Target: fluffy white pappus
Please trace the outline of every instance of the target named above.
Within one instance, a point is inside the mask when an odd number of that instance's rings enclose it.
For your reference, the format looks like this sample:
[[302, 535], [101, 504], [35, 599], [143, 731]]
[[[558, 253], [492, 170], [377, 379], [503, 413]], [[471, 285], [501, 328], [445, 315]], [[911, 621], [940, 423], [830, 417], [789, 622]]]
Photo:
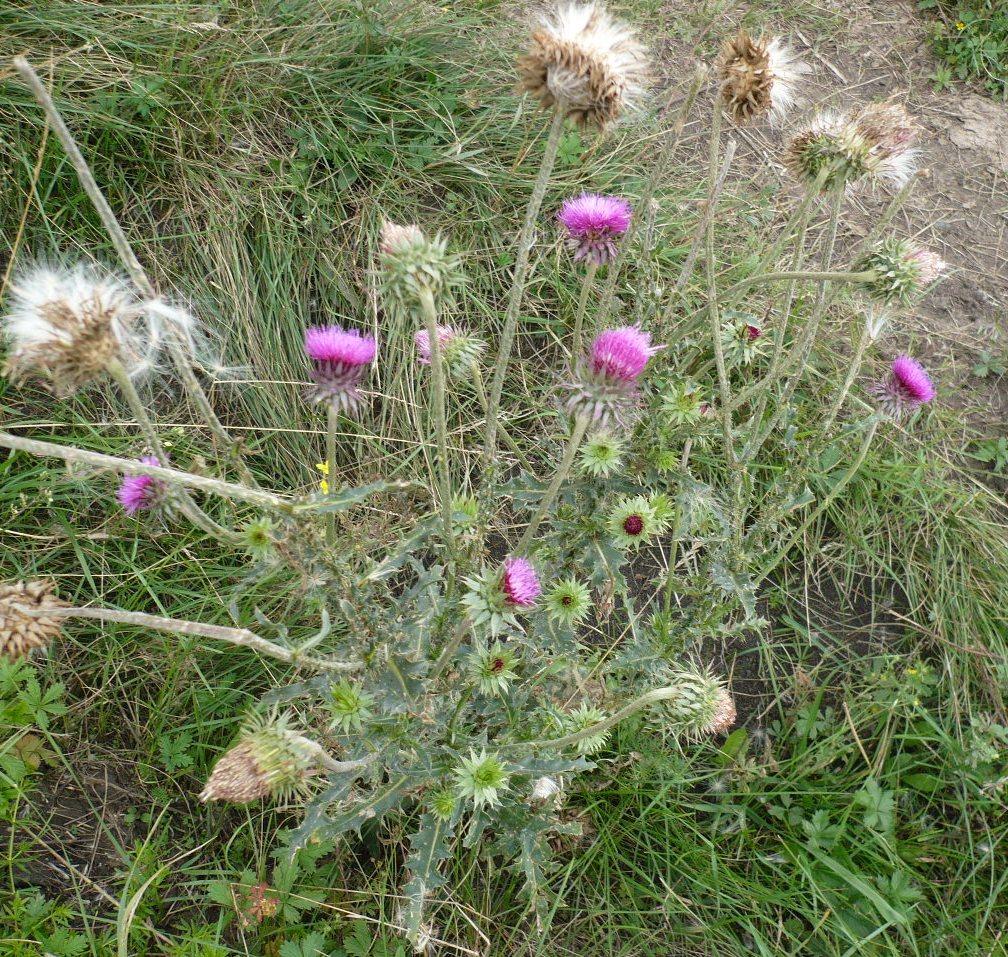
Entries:
[[811, 66], [804, 61], [779, 38], [773, 38], [767, 46], [770, 70], [773, 76], [770, 115], [771, 122], [776, 125], [783, 121], [789, 112], [801, 103], [800, 85], [803, 78], [811, 72]]
[[535, 780], [531, 796], [531, 801], [545, 801], [560, 793], [561, 789], [561, 785], [555, 778], [544, 776]]
[[222, 359], [222, 346], [215, 336], [196, 318], [193, 308], [184, 305], [171, 303], [162, 298], [143, 302], [142, 308], [148, 320], [151, 337], [157, 341], [159, 349], [165, 348], [166, 340], [171, 339], [180, 347], [183, 354], [196, 368], [218, 380], [236, 380], [249, 374], [248, 367], [228, 365]]

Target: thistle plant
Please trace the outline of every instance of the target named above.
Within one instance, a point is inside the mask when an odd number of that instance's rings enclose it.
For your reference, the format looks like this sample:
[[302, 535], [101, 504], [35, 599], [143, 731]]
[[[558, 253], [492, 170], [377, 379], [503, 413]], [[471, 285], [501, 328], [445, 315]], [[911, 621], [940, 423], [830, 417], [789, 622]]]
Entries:
[[[558, 144], [568, 121], [604, 133], [655, 108], [645, 92], [646, 56], [633, 31], [596, 4], [559, 7], [533, 34], [516, 72], [546, 141], [516, 241], [499, 340], [486, 341], [469, 308], [461, 253], [423, 224], [385, 224], [359, 246], [376, 249], [376, 300], [358, 315], [297, 330], [304, 337], [305, 425], [324, 441], [323, 485], [302, 493], [264, 488], [200, 388], [194, 317], [169, 305], [147, 276], [49, 95], [27, 62], [16, 63], [100, 212], [126, 273], [92, 263], [27, 268], [14, 276], [3, 326], [12, 381], [39, 378], [59, 394], [102, 388], [134, 413], [137, 447], [128, 457], [1, 431], [0, 448], [83, 466], [96, 498], [131, 515], [130, 534], [149, 535], [147, 518], [191, 524], [251, 581], [268, 577], [286, 609], [278, 621], [239, 599], [203, 621], [106, 605], [90, 595], [74, 606], [56, 597], [60, 583], [31, 579], [0, 584], [0, 653], [11, 658], [37, 655], [92, 620], [237, 647], [269, 660], [269, 690], [222, 752], [200, 796], [206, 801], [294, 803], [305, 809], [287, 842], [290, 855], [319, 838], [351, 834], [377, 817], [392, 816], [409, 832], [402, 923], [420, 945], [455, 842], [474, 844], [522, 869], [531, 890], [546, 883], [559, 805], [579, 800], [576, 779], [616, 757], [616, 726], [630, 718], [703, 762], [705, 746], [740, 719], [729, 686], [697, 655], [710, 635], [726, 641], [758, 623], [758, 588], [857, 473], [877, 433], [935, 398], [936, 388], [919, 362], [901, 353], [877, 382], [861, 376], [903, 308], [920, 298], [945, 267], [935, 256], [899, 238], [874, 233], [842, 263], [835, 242], [851, 189], [865, 183], [900, 189], [876, 227], [887, 228], [913, 174], [916, 126], [896, 103], [868, 104], [845, 117], [820, 116], [777, 146], [796, 177], [797, 195], [749, 274], [729, 285], [715, 226], [734, 147], [731, 123], [789, 120], [802, 100], [806, 68], [780, 39], [729, 38], [707, 88], [707, 68], [695, 70], [640, 198], [591, 192], [566, 201], [550, 192]], [[533, 444], [500, 428], [500, 418], [529, 410], [523, 390], [506, 388], [536, 240], [553, 234], [547, 194], [570, 246], [569, 293], [580, 301], [555, 353], [545, 344], [535, 352], [550, 400], [536, 405], [544, 429]], [[354, 470], [380, 476], [387, 460], [364, 444], [361, 462], [341, 461], [336, 425], [342, 416], [368, 422], [367, 378], [393, 354], [412, 358], [427, 471], [414, 483], [381, 478], [354, 487]], [[710, 132], [704, 209], [675, 276], [637, 240], [633, 209], [651, 210], [679, 131], [698, 102]], [[201, 461], [166, 444], [140, 388], [153, 365], [180, 382], [198, 420], [193, 440], [228, 452]], [[802, 392], [813, 350], [822, 352], [840, 288], [864, 307], [842, 388], [824, 402], [817, 388]], [[668, 292], [653, 315], [620, 297], [645, 284]], [[482, 416], [449, 434], [447, 423], [470, 415], [462, 388], [474, 391]], [[515, 474], [502, 476], [496, 450], [501, 435], [515, 454]], [[384, 537], [364, 533], [360, 513], [365, 504], [382, 517]], [[786, 476], [762, 460], [773, 445], [788, 448]], [[839, 473], [821, 473], [825, 448], [840, 452]], [[811, 438], [800, 450], [791, 439], [797, 422]], [[408, 336], [392, 336], [391, 314], [406, 322]], [[595, 269], [610, 271], [595, 302]], [[807, 485], [829, 489], [816, 502]]]

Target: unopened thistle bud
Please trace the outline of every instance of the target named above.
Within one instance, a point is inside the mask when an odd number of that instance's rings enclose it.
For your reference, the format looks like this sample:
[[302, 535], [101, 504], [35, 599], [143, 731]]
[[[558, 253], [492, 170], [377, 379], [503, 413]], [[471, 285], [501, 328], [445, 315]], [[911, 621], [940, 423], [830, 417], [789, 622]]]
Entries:
[[630, 28], [610, 16], [600, 3], [578, 4], [572, 3], [560, 7], [533, 32], [531, 49], [519, 60], [520, 83], [523, 90], [536, 98], [544, 109], [557, 107], [581, 126], [592, 124], [602, 129], [617, 120], [627, 106], [632, 105], [641, 92], [647, 73], [647, 62], [644, 48]]
[[721, 336], [723, 354], [728, 366], [749, 365], [764, 353], [766, 341], [761, 327], [753, 316], [729, 311], [725, 315], [722, 325]]
[[571, 380], [567, 385], [568, 393], [565, 405], [568, 412], [578, 417], [586, 417], [604, 428], [627, 419], [638, 398], [638, 381], [651, 357], [665, 346], [652, 346], [650, 334], [641, 330], [639, 326], [628, 326], [604, 330], [595, 338], [589, 355], [580, 361]]
[[243, 545], [247, 553], [256, 561], [266, 561], [273, 557], [275, 546], [275, 523], [269, 518], [264, 516], [248, 522], [243, 527], [241, 532]]
[[305, 352], [312, 362], [311, 377], [315, 384], [308, 395], [315, 402], [330, 404], [340, 411], [350, 414], [356, 412], [361, 400], [359, 387], [364, 375], [375, 357], [377, 348], [375, 339], [370, 336], [364, 336], [355, 330], [345, 330], [337, 325], [308, 327], [305, 334]]
[[606, 528], [616, 547], [623, 549], [636, 549], [661, 532], [664, 526], [648, 498], [640, 495], [619, 500], [612, 508], [606, 520]]
[[361, 731], [364, 725], [373, 718], [374, 696], [365, 691], [361, 683], [343, 679], [331, 685], [327, 707], [333, 718], [333, 726], [345, 734], [354, 731]]
[[499, 791], [507, 790], [509, 774], [503, 761], [495, 754], [488, 754], [484, 748], [478, 756], [472, 749], [468, 758], [462, 758], [454, 771], [457, 791], [463, 799], [471, 800], [477, 809], [485, 805], [495, 806], [500, 803]]
[[121, 362], [128, 372], [135, 372], [146, 363], [143, 340], [138, 327], [142, 311], [139, 303], [126, 286], [114, 277], [97, 274], [84, 266], [69, 271], [38, 268], [16, 278], [11, 286], [11, 306], [2, 326], [10, 342], [10, 351], [4, 373], [17, 382], [34, 373], [48, 379], [57, 394], [68, 394], [105, 373], [113, 361]]
[[947, 268], [941, 257], [907, 240], [888, 239], [880, 243], [861, 258], [854, 267], [858, 271], [871, 271], [875, 275], [864, 283], [869, 295], [878, 302], [885, 304], [909, 305], [921, 296], [927, 288], [941, 277]]
[[792, 139], [787, 149], [786, 162], [796, 177], [811, 186], [823, 178], [821, 187], [824, 191], [853, 185], [860, 181], [880, 184], [888, 188], [900, 188], [907, 182], [916, 168], [916, 151], [913, 146], [917, 131], [906, 111], [896, 103], [888, 103], [868, 105], [852, 117], [847, 118], [827, 113], [820, 116], [807, 128]]
[[421, 310], [424, 296], [429, 294], [436, 303], [461, 281], [457, 258], [447, 251], [447, 241], [438, 236], [430, 240], [416, 225], [402, 226], [387, 221], [383, 224], [380, 245], [380, 282], [387, 299], [394, 305], [401, 308], [409, 315]]
[[921, 364], [907, 355], [899, 355], [892, 362], [888, 376], [884, 379], [872, 385], [869, 390], [877, 399], [882, 412], [894, 419], [906, 418], [918, 408], [934, 399], [936, 390], [931, 378]]
[[308, 792], [321, 749], [319, 745], [291, 729], [289, 715], [253, 720], [236, 743], [218, 760], [200, 796], [201, 801], [224, 801], [241, 804], [267, 798], [283, 801]]
[[568, 627], [576, 626], [591, 611], [591, 595], [587, 586], [582, 582], [574, 578], [568, 578], [555, 583], [546, 594], [544, 602], [547, 613], [551, 619]]
[[460, 535], [473, 528], [476, 524], [478, 517], [478, 499], [472, 495], [460, 495], [453, 496], [451, 501], [452, 523], [456, 535]]
[[[688, 380], [680, 380], [670, 384], [662, 395], [661, 417], [671, 426], [691, 425], [699, 421], [702, 416], [703, 393], [698, 385]], [[671, 468], [678, 466], [678, 455], [674, 455], [674, 463]]]
[[[476, 337], [463, 333], [449, 326], [439, 325], [437, 331], [442, 360], [448, 375], [461, 379], [473, 377], [473, 366], [478, 360], [485, 348], [485, 343]], [[429, 334], [426, 328], [416, 331], [415, 342], [418, 353], [418, 360], [421, 365], [431, 365], [431, 346]]]
[[432, 798], [430, 804], [433, 814], [440, 820], [445, 822], [451, 820], [455, 812], [457, 804], [457, 798], [454, 792], [446, 788], [435, 793]]
[[65, 603], [56, 598], [54, 582], [42, 580], [16, 582], [0, 583], [0, 657], [12, 661], [26, 657], [36, 650], [47, 647], [61, 632], [61, 618], [44, 615], [47, 610], [66, 607]]
[[666, 702], [665, 715], [674, 733], [690, 740], [696, 740], [726, 731], [734, 725], [736, 718], [736, 710], [733, 697], [721, 681], [705, 670], [697, 669], [683, 670], [672, 674], [666, 683], [671, 686], [677, 686], [678, 694]]
[[477, 648], [470, 657], [469, 670], [481, 693], [488, 696], [506, 693], [511, 683], [517, 676], [518, 658], [497, 640], [491, 647]]
[[775, 121], [781, 121], [798, 100], [797, 88], [803, 76], [809, 72], [808, 65], [797, 59], [784, 43], [776, 38], [755, 40], [744, 30], [740, 30], [736, 37], [725, 41], [719, 64], [722, 101], [735, 122], [743, 123], [767, 114]]
[[622, 466], [625, 446], [622, 440], [607, 432], [597, 432], [586, 438], [579, 452], [579, 470], [596, 478], [605, 478], [617, 472]]
[[[582, 703], [578, 708], [568, 713], [564, 719], [564, 728], [565, 734], [579, 733], [589, 730], [604, 721], [608, 717], [604, 711], [587, 703]], [[580, 754], [587, 755], [595, 754], [604, 748], [608, 740], [609, 734], [608, 730], [602, 730], [582, 736], [576, 743], [575, 747]]]

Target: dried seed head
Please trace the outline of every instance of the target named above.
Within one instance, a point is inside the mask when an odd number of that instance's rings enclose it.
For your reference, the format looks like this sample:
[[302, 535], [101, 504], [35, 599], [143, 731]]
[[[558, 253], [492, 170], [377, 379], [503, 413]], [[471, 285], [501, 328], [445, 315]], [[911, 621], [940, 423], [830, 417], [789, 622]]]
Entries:
[[774, 120], [780, 120], [797, 101], [796, 87], [803, 76], [809, 72], [809, 67], [801, 61], [778, 38], [754, 40], [745, 30], [740, 30], [736, 37], [725, 41], [718, 66], [721, 83], [721, 96], [726, 108], [736, 122], [744, 123], [767, 114]]
[[98, 275], [84, 267], [62, 272], [42, 266], [16, 278], [12, 286], [12, 303], [3, 325], [11, 346], [5, 372], [16, 382], [34, 373], [48, 379], [56, 393], [67, 394], [103, 374], [112, 360], [119, 359], [131, 373], [151, 362], [137, 324], [143, 309], [127, 288], [115, 277]]
[[232, 803], [246, 803], [268, 797], [283, 801], [308, 791], [320, 751], [318, 745], [291, 729], [289, 715], [255, 719], [246, 730], [237, 743], [218, 760], [200, 796], [201, 801], [226, 801]]
[[581, 126], [593, 124], [603, 129], [616, 120], [639, 93], [643, 85], [647, 69], [645, 50], [629, 27], [611, 17], [601, 3], [563, 5], [532, 34], [532, 47], [519, 61], [520, 86], [526, 92], [537, 98], [545, 110], [557, 106]]
[[61, 618], [43, 615], [37, 616], [31, 612], [43, 612], [49, 609], [66, 607], [65, 603], [55, 598], [53, 581], [37, 580], [25, 582], [0, 583], [0, 657], [13, 661], [30, 655], [34, 650], [45, 647], [61, 633]]

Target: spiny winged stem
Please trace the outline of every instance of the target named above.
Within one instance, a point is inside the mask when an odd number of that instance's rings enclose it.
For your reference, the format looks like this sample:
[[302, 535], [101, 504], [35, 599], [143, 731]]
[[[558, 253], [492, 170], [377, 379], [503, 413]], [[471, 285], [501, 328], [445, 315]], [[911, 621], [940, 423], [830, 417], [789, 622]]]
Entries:
[[[736, 459], [733, 446], [730, 384], [727, 371], [721, 334], [721, 325], [717, 299], [713, 209], [709, 208], [705, 213], [705, 252], [709, 318], [719, 382], [721, 412], [726, 461], [730, 468], [735, 467]], [[716, 103], [713, 114], [709, 154], [709, 180], [711, 184], [715, 183], [718, 177], [718, 167], [722, 114], [721, 105]], [[712, 186], [711, 207], [715, 202]]]
[[435, 427], [438, 451], [438, 495], [443, 518], [445, 540], [450, 550], [454, 552], [454, 541], [452, 517], [452, 502], [450, 468], [448, 457], [445, 379], [442, 349], [437, 327], [437, 310], [432, 291], [427, 286], [423, 286], [420, 293], [420, 301], [430, 345], [430, 366], [433, 391]]
[[[506, 428], [502, 425], [498, 425], [499, 431], [505, 443], [518, 459], [522, 467], [535, 479], [536, 474], [528, 458]], [[475, 361], [471, 364], [472, 380], [481, 409], [485, 417], [488, 410], [488, 403], [483, 381], [481, 368], [479, 362]]]
[[521, 555], [525, 554], [538, 528], [556, 497], [561, 486], [570, 473], [577, 452], [590, 421], [587, 416], [578, 416], [575, 421], [564, 455], [550, 484], [544, 493], [537, 510], [526, 529], [516, 549], [516, 554]]
[[[704, 63], [696, 68], [689, 88], [671, 126], [666, 130], [659, 153], [638, 204], [639, 213], [647, 210], [654, 199], [659, 185], [663, 182], [680, 141], [687, 117], [709, 71]], [[642, 219], [640, 215], [632, 217], [630, 226], [621, 243], [619, 254], [609, 263], [608, 270], [599, 303], [598, 315], [603, 323], [611, 310], [620, 272], [629, 255]]]
[[483, 483], [486, 490], [490, 488], [494, 469], [499, 410], [507, 368], [516, 332], [520, 309], [527, 278], [531, 251], [537, 219], [555, 162], [563, 129], [566, 107], [562, 102], [556, 105], [540, 169], [529, 200], [524, 223], [519, 239], [511, 288], [488, 401], [486, 434], [483, 453]]
[[23, 608], [18, 609], [29, 615], [65, 618], [77, 618], [116, 623], [150, 629], [161, 632], [186, 636], [208, 638], [251, 649], [259, 653], [293, 665], [302, 666], [322, 671], [353, 671], [363, 669], [364, 663], [332, 660], [311, 655], [301, 655], [297, 651], [277, 644], [247, 629], [235, 628], [103, 607], [47, 607], [43, 609]]
[[590, 726], [558, 738], [537, 740], [517, 743], [512, 747], [541, 750], [545, 753], [554, 753], [556, 749], [573, 745], [584, 739], [598, 735], [605, 734], [622, 721], [639, 711], [654, 704], [672, 699], [681, 694], [681, 688], [677, 686], [668, 686], [646, 692], [606, 718]]
[[[328, 496], [331, 500], [335, 497], [336, 455], [336, 443], [338, 420], [338, 412], [336, 406], [329, 402], [327, 411], [326, 453]], [[325, 519], [326, 543], [331, 546], [336, 542], [336, 517], [335, 510], [327, 513]]]
[[[109, 374], [119, 387], [126, 399], [148, 443], [160, 463], [166, 463], [168, 458], [156, 429], [149, 417], [143, 403], [122, 363], [117, 359], [111, 361], [107, 366]], [[195, 525], [210, 535], [222, 541], [232, 544], [240, 543], [243, 539], [239, 534], [217, 523], [203, 510], [197, 505], [185, 488], [178, 490], [177, 499], [180, 510]]]
[[857, 473], [864, 461], [878, 428], [881, 418], [876, 415], [869, 425], [855, 459], [820, 504], [770, 560], [763, 565], [754, 579], [754, 584], [758, 584], [771, 574], [780, 562], [798, 542], [807, 529], [821, 517]]
[[[151, 302], [158, 298], [153, 284], [138, 259], [112, 209], [98, 185], [89, 166], [48, 91], [30, 63], [23, 57], [14, 57], [14, 66], [44, 111], [52, 128], [63, 147], [84, 189], [96, 210], [123, 264], [137, 288]], [[234, 447], [233, 441], [216, 415], [192, 368], [190, 358], [173, 328], [168, 337], [169, 351], [190, 397], [225, 451], [231, 452]], [[244, 482], [255, 484], [254, 478], [242, 459], [237, 454], [234, 458]]]
[[588, 265], [581, 289], [574, 323], [570, 353], [572, 359], [580, 354], [583, 323], [588, 297], [593, 286], [598, 267], [597, 262], [591, 261]]
[[79, 448], [40, 440], [30, 439], [0, 431], [0, 447], [23, 452], [41, 457], [52, 457], [61, 459], [69, 463], [89, 465], [101, 469], [129, 475], [148, 475], [166, 482], [218, 495], [236, 501], [244, 501], [288, 516], [298, 511], [297, 503], [285, 497], [257, 488], [251, 488], [214, 478], [165, 467], [148, 465], [137, 460], [131, 460]]
[[[826, 281], [820, 279], [812, 314], [802, 336], [793, 346], [784, 364], [784, 369], [790, 369], [790, 375], [778, 404], [778, 408], [762, 431], [757, 427], [743, 453], [744, 460], [749, 461], [754, 458], [785, 413], [799, 381], [803, 374], [814, 344], [826, 307]], [[831, 211], [822, 258], [822, 267], [824, 271], [829, 269], [833, 258], [840, 214], [844, 197], [844, 189], [842, 185], [833, 188]], [[866, 277], [871, 273], [852, 274]]]
[[859, 339], [854, 354], [851, 358], [843, 386], [836, 395], [823, 422], [822, 428], [823, 432], [828, 431], [833, 424], [863, 363], [864, 355], [871, 338], [871, 324], [870, 319], [865, 319]]

